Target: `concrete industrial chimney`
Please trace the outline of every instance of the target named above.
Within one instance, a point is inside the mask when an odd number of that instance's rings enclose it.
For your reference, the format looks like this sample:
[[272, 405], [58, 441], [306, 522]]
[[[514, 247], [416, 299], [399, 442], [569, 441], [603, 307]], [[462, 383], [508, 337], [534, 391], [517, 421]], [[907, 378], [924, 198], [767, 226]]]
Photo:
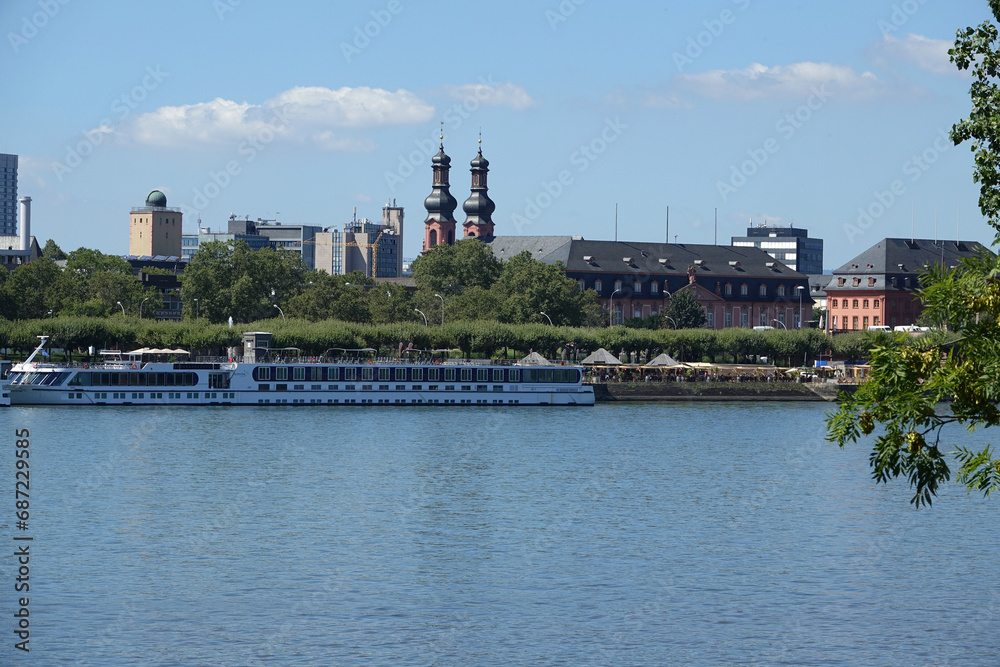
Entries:
[[27, 196], [19, 198], [20, 208], [20, 250], [25, 251], [30, 250], [30, 208], [31, 198]]

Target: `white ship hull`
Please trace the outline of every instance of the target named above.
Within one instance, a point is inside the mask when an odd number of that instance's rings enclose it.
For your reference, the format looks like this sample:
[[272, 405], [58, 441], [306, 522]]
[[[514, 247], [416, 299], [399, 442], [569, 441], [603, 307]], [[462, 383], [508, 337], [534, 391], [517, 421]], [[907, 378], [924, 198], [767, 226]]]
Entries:
[[[11, 405], [99, 406], [104, 405], [249, 405], [258, 406], [419, 405], [496, 406], [527, 405], [594, 405], [593, 387], [582, 384], [582, 370], [576, 367], [551, 367], [537, 368], [464, 364], [415, 364], [402, 362], [369, 364], [260, 364], [229, 363], [215, 364], [181, 363], [109, 364], [94, 365], [20, 364], [14, 367], [9, 393]], [[463, 372], [472, 376], [462, 380]]]

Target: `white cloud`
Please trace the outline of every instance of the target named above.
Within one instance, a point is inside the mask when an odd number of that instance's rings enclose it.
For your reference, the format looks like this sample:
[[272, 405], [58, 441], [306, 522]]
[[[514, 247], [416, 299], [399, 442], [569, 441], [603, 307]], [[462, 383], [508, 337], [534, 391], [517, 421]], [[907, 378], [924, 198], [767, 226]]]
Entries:
[[715, 70], [694, 74], [679, 74], [675, 77], [682, 85], [704, 96], [721, 99], [728, 98], [747, 100], [766, 98], [804, 98], [814, 93], [814, 88], [822, 88], [834, 97], [855, 99], [875, 97], [884, 93], [886, 86], [872, 73], [867, 71], [859, 73], [850, 67], [824, 63], [803, 62], [771, 67], [756, 63], [745, 69]]
[[505, 106], [518, 111], [526, 109], [532, 106], [536, 103], [522, 86], [510, 82], [500, 83], [483, 82], [467, 84], [443, 86], [445, 94], [460, 101], [475, 100], [482, 106]]
[[888, 34], [884, 36], [882, 41], [872, 48], [872, 52], [877, 60], [892, 62], [902, 62], [914, 64], [920, 68], [938, 74], [944, 74], [960, 76], [968, 76], [960, 71], [949, 59], [948, 51], [953, 45], [952, 41], [940, 39], [933, 39], [912, 33], [907, 35], [905, 39], [900, 39]]
[[[127, 118], [114, 130], [119, 139], [144, 144], [166, 146], [189, 145], [193, 143], [231, 143], [255, 136], [268, 143], [276, 138], [312, 143], [326, 150], [349, 151], [372, 150], [375, 144], [369, 140], [335, 133], [334, 129], [348, 131], [377, 126], [414, 124], [431, 120], [435, 114], [435, 108], [412, 93], [401, 89], [394, 92], [366, 87], [331, 89], [320, 87], [294, 87], [258, 105], [217, 98], [211, 101], [179, 106], [162, 107], [153, 112]], [[111, 128], [97, 128], [96, 131], [108, 132]]]

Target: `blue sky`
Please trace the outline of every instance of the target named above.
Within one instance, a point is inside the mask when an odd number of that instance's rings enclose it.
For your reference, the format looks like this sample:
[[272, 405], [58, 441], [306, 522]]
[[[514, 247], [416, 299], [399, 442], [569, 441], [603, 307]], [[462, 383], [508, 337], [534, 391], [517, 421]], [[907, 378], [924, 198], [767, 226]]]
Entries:
[[446, 152], [452, 157], [451, 192], [461, 204], [469, 194], [469, 165], [481, 129], [497, 234], [578, 235], [593, 239], [613, 239], [617, 203], [619, 240], [660, 242], [665, 238], [668, 205], [670, 241], [713, 244], [716, 208], [720, 244], [759, 222], [804, 227], [825, 241], [825, 268], [834, 269], [885, 236], [914, 235], [936, 237], [992, 242], [993, 232], [979, 215], [970, 150], [943, 139], [953, 123], [969, 113], [969, 81], [948, 62], [946, 51], [957, 29], [985, 21], [990, 11], [982, 0], [848, 0], [836, 3], [743, 0], [614, 3], [584, 0], [453, 3], [396, 0], [332, 2], [4, 0], [0, 5], [0, 77], [6, 91], [0, 104], [0, 152], [20, 154], [19, 194], [32, 196], [32, 232], [42, 241], [53, 237], [66, 251], [83, 245], [116, 254], [128, 252], [128, 213], [155, 187], [185, 212], [184, 230], [224, 229], [229, 215], [331, 226], [362, 216], [377, 219], [389, 198], [405, 208], [404, 255], [419, 254], [431, 167], [442, 120]]

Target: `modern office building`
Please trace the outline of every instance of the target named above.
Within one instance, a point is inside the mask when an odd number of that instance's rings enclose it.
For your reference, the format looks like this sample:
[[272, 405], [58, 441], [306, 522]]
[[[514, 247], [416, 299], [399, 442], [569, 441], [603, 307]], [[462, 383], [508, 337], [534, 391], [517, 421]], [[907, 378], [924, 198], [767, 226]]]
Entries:
[[198, 235], [184, 234], [182, 241], [182, 256], [185, 261], [190, 261], [191, 257], [195, 254], [202, 243], [221, 241], [225, 242], [244, 241], [253, 250], [269, 247], [270, 243], [268, 238], [256, 232], [256, 223], [245, 219], [237, 219], [235, 215], [230, 215], [226, 232], [213, 232], [207, 227], [199, 227]]
[[747, 228], [747, 235], [742, 237], [732, 237], [732, 245], [738, 247], [755, 247], [763, 250], [779, 261], [795, 271], [806, 274], [821, 274], [823, 270], [823, 240], [810, 238], [806, 229], [790, 227], [777, 227], [764, 225]]
[[310, 268], [315, 268], [315, 254], [316, 235], [322, 231], [322, 227], [311, 225], [286, 224], [258, 219], [252, 222], [249, 218], [239, 219], [234, 215], [230, 215], [226, 232], [213, 232], [209, 227], [201, 227], [197, 235], [185, 234], [183, 238], [182, 252], [185, 260], [189, 260], [195, 254], [202, 243], [217, 241], [232, 242], [239, 240], [245, 242], [253, 250], [269, 247], [288, 249], [301, 255], [304, 263]]
[[18, 206], [17, 187], [18, 156], [13, 154], [0, 154], [0, 236], [18, 236], [18, 221], [17, 210]]
[[284, 248], [300, 254], [305, 265], [309, 268], [316, 268], [315, 255], [316, 234], [323, 232], [322, 226], [298, 224], [289, 224], [266, 221], [258, 219], [255, 224], [257, 234], [267, 238], [270, 246], [276, 248]]
[[12, 272], [19, 265], [29, 263], [41, 257], [41, 250], [36, 239], [31, 233], [31, 197], [24, 196], [19, 199], [20, 211], [19, 215], [20, 225], [20, 233], [16, 235], [0, 235], [0, 266]]
[[142, 257], [182, 257], [182, 213], [180, 209], [168, 208], [166, 196], [160, 190], [153, 190], [146, 198], [145, 206], [132, 208], [129, 221], [130, 232], [129, 255]]
[[340, 275], [358, 271], [369, 277], [382, 278], [395, 278], [403, 275], [402, 244], [404, 210], [392, 201], [383, 206], [381, 223], [375, 223], [366, 218], [357, 218], [355, 214], [351, 221], [343, 225], [343, 232], [332, 227], [317, 234], [315, 243], [316, 263], [315, 268], [333, 275]]

